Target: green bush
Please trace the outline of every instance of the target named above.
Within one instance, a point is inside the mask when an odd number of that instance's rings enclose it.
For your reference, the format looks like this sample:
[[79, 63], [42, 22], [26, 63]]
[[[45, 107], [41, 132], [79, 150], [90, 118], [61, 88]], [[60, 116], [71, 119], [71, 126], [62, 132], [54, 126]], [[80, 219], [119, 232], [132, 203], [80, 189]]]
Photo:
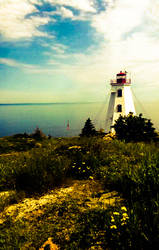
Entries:
[[152, 141], [156, 139], [157, 137], [157, 133], [155, 132], [155, 128], [153, 127], [153, 123], [148, 119], [142, 117], [142, 113], [138, 116], [133, 115], [133, 113], [129, 113], [129, 115], [125, 116], [121, 116], [115, 121], [114, 128], [116, 133], [116, 137], [121, 140], [125, 140], [127, 142], [133, 141], [137, 142], [142, 141]]

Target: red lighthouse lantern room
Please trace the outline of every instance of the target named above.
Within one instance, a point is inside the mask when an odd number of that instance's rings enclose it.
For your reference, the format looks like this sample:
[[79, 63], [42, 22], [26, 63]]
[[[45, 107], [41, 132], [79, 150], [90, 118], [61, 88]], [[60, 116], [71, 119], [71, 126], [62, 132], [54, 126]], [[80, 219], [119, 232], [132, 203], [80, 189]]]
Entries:
[[121, 72], [116, 75], [117, 80], [117, 84], [125, 84], [126, 82], [126, 72], [119, 71]]

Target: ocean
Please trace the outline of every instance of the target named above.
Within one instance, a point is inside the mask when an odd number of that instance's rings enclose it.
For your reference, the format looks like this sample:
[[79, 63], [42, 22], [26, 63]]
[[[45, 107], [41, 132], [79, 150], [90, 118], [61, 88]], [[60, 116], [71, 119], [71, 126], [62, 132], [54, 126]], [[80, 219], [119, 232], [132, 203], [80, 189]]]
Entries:
[[[86, 119], [90, 118], [95, 126], [96, 129], [105, 128], [105, 122], [107, 106], [105, 103], [54, 103], [47, 104], [0, 104], [0, 137], [13, 135], [19, 133], [32, 133], [38, 126], [46, 135], [51, 134], [53, 137], [78, 136], [85, 123]], [[69, 122], [69, 130], [66, 128]]]

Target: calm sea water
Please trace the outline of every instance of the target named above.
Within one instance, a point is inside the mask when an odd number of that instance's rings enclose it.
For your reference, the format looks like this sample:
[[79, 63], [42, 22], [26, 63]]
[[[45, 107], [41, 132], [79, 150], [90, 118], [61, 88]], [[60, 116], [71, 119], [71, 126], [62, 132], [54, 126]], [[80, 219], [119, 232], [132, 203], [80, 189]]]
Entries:
[[[83, 127], [85, 122], [88, 117], [92, 120], [96, 128], [97, 129], [105, 127], [106, 109], [106, 104], [96, 103], [85, 103], [80, 104], [20, 104], [16, 104], [0, 105], [0, 137], [5, 136], [12, 135], [18, 133], [25, 133], [23, 132], [32, 133], [37, 126], [47, 135], [50, 134], [55, 137], [70, 136], [74, 136], [78, 135]], [[67, 123], [69, 121], [70, 128], [71, 129], [67, 130]]]

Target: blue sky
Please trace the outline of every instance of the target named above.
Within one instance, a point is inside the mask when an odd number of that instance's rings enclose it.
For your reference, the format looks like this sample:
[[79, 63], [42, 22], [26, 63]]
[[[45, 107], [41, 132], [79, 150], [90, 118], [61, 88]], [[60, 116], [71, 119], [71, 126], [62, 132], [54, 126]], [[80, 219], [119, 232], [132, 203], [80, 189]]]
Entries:
[[159, 93], [158, 89], [159, 83], [159, 0], [43, 0], [0, 0], [0, 81], [1, 103], [42, 102], [78, 102], [105, 101], [106, 93], [110, 90], [109, 81], [121, 70], [127, 70], [132, 78], [134, 92], [143, 104], [150, 103], [154, 108], [159, 107]]

